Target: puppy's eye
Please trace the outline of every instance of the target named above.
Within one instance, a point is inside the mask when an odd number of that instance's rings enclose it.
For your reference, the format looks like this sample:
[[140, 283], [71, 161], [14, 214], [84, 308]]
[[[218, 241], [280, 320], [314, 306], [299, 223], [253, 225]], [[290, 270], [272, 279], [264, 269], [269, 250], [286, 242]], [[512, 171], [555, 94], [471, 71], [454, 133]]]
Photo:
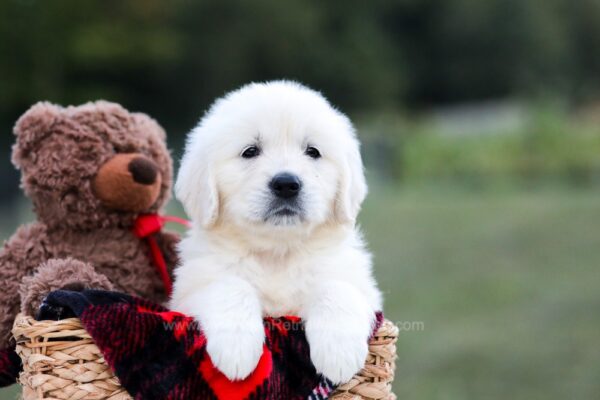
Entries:
[[257, 157], [260, 153], [260, 149], [256, 146], [250, 146], [246, 148], [245, 148], [241, 155], [244, 158], [248, 158], [246, 159]]
[[305, 150], [305, 154], [314, 159], [317, 159], [321, 157], [321, 154], [317, 148], [310, 146]]

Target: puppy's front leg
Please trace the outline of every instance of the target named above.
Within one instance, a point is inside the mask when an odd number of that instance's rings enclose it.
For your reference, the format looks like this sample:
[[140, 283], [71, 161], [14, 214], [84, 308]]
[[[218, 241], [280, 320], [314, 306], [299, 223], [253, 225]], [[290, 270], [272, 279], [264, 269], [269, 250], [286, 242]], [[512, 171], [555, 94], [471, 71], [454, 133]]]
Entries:
[[207, 340], [207, 351], [214, 365], [231, 380], [240, 380], [246, 378], [256, 367], [263, 350], [264, 336], [264, 328], [262, 320], [262, 313], [259, 300], [255, 290], [247, 281], [234, 277], [227, 277], [214, 282], [191, 296], [179, 308], [198, 320]]
[[364, 365], [368, 352], [368, 340], [374, 321], [374, 312], [361, 292], [349, 283], [341, 282], [328, 282], [317, 287], [311, 297], [312, 301], [308, 304], [304, 313], [306, 335], [310, 348], [311, 359], [317, 371], [321, 373], [335, 383], [343, 383], [349, 381]]

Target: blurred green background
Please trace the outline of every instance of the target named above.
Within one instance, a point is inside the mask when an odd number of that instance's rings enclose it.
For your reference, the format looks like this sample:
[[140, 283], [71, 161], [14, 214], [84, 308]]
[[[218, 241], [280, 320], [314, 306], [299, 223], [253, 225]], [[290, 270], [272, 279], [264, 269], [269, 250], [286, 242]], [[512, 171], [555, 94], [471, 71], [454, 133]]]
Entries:
[[[360, 221], [375, 256], [377, 276], [386, 296], [386, 315], [402, 326], [395, 390], [400, 399], [593, 399], [600, 395], [600, 4], [597, 0], [374, 0], [318, 1], [314, 0], [196, 1], [171, 0], [79, 1], [1, 0], [0, 5], [0, 129], [1, 238], [8, 238], [19, 224], [34, 218], [18, 187], [18, 174], [10, 163], [11, 129], [18, 116], [39, 99], [70, 105], [101, 98], [122, 103], [126, 108], [151, 114], [166, 128], [175, 158], [181, 153], [183, 137], [214, 98], [247, 82], [282, 78], [296, 79], [322, 91], [338, 107], [350, 114], [359, 129], [371, 190]], [[18, 388], [0, 391], [1, 399], [15, 398]]]

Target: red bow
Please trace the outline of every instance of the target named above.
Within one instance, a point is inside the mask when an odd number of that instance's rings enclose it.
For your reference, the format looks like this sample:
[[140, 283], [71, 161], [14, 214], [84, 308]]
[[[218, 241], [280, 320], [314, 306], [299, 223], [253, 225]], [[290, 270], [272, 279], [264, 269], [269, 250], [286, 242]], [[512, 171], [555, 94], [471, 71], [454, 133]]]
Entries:
[[151, 251], [152, 258], [163, 283], [167, 295], [170, 296], [172, 291], [172, 281], [167, 269], [167, 265], [163, 255], [153, 234], [160, 232], [164, 225], [168, 222], [175, 222], [190, 228], [190, 222], [184, 219], [172, 216], [161, 216], [157, 214], [143, 214], [138, 216], [134, 222], [133, 231], [134, 235], [141, 239], [146, 239]]

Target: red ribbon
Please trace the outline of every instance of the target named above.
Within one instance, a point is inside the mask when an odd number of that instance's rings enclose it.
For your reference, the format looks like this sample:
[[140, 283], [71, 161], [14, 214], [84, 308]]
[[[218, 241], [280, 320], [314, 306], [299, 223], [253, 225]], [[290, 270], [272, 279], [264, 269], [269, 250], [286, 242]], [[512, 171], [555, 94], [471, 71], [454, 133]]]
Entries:
[[154, 234], [159, 233], [167, 222], [176, 222], [189, 228], [191, 226], [189, 221], [175, 216], [163, 216], [156, 214], [143, 214], [138, 216], [134, 222], [133, 232], [136, 237], [146, 240], [150, 248], [152, 258], [163, 283], [167, 295], [170, 296], [172, 292], [172, 281], [168, 271], [166, 262]]

